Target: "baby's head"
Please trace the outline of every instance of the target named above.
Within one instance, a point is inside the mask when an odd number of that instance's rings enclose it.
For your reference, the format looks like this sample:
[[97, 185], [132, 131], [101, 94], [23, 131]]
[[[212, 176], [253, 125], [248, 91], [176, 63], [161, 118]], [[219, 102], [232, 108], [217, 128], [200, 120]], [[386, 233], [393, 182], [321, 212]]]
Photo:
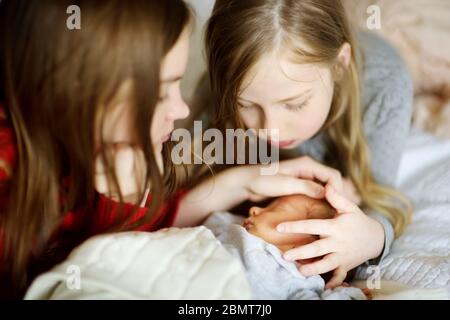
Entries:
[[310, 243], [316, 240], [317, 236], [302, 234], [286, 234], [280, 233], [276, 230], [276, 226], [283, 222], [310, 219], [329, 219], [335, 217], [336, 211], [324, 200], [315, 199], [302, 195], [293, 195], [279, 198], [273, 201], [265, 208], [253, 207], [249, 210], [249, 218], [245, 219], [244, 226], [248, 232], [263, 239], [263, 240], [276, 246], [283, 252], [298, 246]]

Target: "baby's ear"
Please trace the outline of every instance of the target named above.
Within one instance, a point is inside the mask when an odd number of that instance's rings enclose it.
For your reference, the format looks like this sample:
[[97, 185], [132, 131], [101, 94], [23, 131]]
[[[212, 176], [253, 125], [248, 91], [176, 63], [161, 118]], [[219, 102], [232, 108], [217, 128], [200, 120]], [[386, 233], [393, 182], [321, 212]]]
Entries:
[[255, 216], [259, 215], [262, 210], [262, 208], [254, 206], [255, 207], [250, 208], [249, 213], [250, 216]]

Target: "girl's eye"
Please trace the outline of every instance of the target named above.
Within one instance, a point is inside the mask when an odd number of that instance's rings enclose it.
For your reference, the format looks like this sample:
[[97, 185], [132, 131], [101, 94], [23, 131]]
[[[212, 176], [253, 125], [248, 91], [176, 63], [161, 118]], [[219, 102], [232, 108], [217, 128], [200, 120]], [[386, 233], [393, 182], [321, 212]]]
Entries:
[[285, 107], [287, 109], [290, 111], [297, 111], [303, 109], [309, 102], [311, 98], [312, 97], [310, 97], [305, 100], [305, 101], [298, 105], [290, 105], [286, 104]]

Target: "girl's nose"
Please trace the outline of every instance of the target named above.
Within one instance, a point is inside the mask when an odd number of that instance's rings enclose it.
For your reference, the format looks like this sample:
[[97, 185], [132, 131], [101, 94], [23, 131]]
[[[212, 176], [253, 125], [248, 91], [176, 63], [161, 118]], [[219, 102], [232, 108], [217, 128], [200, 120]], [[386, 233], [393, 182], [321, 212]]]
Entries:
[[264, 115], [263, 128], [267, 130], [267, 135], [275, 134], [275, 132], [279, 132], [281, 128], [280, 129], [280, 124], [284, 123], [282, 122], [283, 119], [279, 119], [277, 118], [277, 114], [275, 112], [269, 113], [271, 112], [266, 111]]
[[170, 110], [167, 115], [167, 119], [173, 121], [187, 118], [190, 114], [190, 110], [188, 106], [183, 99], [181, 99], [176, 103], [175, 103], [171, 106]]

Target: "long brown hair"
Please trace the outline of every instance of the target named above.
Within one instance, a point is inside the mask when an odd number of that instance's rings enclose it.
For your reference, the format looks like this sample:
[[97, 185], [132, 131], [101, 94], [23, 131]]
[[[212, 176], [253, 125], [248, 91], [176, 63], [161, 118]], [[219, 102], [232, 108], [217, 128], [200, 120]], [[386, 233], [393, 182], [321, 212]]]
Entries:
[[[18, 154], [13, 172], [6, 211], [0, 213], [0, 229], [4, 235], [5, 244], [2, 261], [7, 261], [11, 277], [18, 288], [26, 283], [26, 270], [31, 252], [41, 250], [68, 210], [90, 206], [95, 199], [94, 173], [96, 118], [102, 123], [108, 112], [108, 106], [121, 86], [131, 78], [130, 106], [133, 115], [135, 143], [144, 152], [147, 169], [146, 184], [152, 188], [153, 199], [148, 214], [136, 223], [144, 223], [153, 216], [170, 190], [159, 172], [152, 146], [150, 127], [153, 112], [158, 100], [161, 61], [174, 45], [190, 21], [190, 10], [182, 0], [102, 0], [3, 0], [0, 5], [0, 85], [7, 113], [14, 130]], [[102, 139], [100, 146], [104, 167], [109, 169], [108, 175], [113, 177], [111, 189], [119, 190], [121, 202], [122, 197], [107, 145]], [[81, 10], [81, 29], [69, 30], [66, 25], [69, 15], [66, 11], [70, 5], [77, 5]], [[167, 162], [165, 168], [166, 178], [175, 172]], [[62, 180], [69, 181], [69, 186], [62, 195]], [[132, 226], [125, 222], [116, 224], [119, 230]], [[60, 204], [64, 197], [64, 209]], [[145, 195], [141, 189], [141, 198]]]
[[[403, 231], [409, 219], [411, 211], [410, 202], [400, 193], [387, 186], [378, 184], [372, 175], [369, 152], [361, 121], [362, 117], [360, 101], [360, 75], [359, 62], [363, 57], [359, 55], [343, 8], [339, 0], [217, 0], [208, 24], [205, 37], [209, 76], [215, 115], [213, 125], [222, 129], [230, 125], [235, 128], [243, 128], [244, 124], [239, 117], [237, 98], [246, 75], [262, 56], [275, 50], [285, 50], [295, 63], [315, 63], [325, 65], [332, 70], [335, 84], [334, 96], [329, 116], [322, 130], [329, 139], [328, 152], [325, 159], [327, 164], [336, 168], [344, 175], [350, 177], [362, 198], [363, 206], [367, 209], [382, 213], [393, 223], [397, 236]], [[349, 67], [344, 70], [337, 63], [338, 52], [346, 42], [352, 46], [352, 55]]]

